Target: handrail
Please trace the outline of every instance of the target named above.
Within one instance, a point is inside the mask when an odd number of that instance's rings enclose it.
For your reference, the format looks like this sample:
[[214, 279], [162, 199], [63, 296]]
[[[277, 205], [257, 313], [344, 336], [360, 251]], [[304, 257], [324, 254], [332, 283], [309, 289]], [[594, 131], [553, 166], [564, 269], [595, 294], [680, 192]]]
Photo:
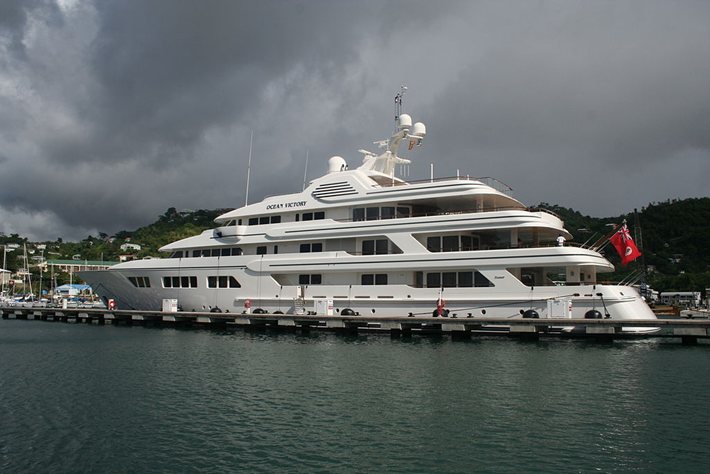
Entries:
[[468, 175], [464, 176], [460, 175], [458, 176], [442, 177], [409, 181], [405, 181], [397, 182], [393, 184], [389, 182], [377, 183], [382, 187], [390, 187], [415, 184], [433, 183], [437, 182], [452, 181], [479, 181], [498, 191], [502, 192], [506, 194], [514, 192], [514, 190], [511, 186], [496, 178], [488, 176], [480, 177], [475, 177]]

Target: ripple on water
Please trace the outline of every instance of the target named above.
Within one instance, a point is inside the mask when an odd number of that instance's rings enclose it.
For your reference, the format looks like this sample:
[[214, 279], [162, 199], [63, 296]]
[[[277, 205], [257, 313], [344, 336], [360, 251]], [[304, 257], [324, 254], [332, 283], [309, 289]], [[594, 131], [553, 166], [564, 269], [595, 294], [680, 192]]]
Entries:
[[356, 471], [440, 472], [499, 471], [701, 471], [710, 458], [704, 448], [710, 438], [706, 408], [710, 357], [706, 347], [682, 348], [653, 344], [620, 343], [600, 345], [573, 342], [527, 343], [495, 339], [458, 342], [414, 337], [397, 341], [382, 336], [342, 337], [326, 334], [305, 335], [66, 325], [21, 321], [0, 321], [0, 383], [0, 468], [7, 472], [247, 471], [252, 472], [295, 471], [305, 472]]

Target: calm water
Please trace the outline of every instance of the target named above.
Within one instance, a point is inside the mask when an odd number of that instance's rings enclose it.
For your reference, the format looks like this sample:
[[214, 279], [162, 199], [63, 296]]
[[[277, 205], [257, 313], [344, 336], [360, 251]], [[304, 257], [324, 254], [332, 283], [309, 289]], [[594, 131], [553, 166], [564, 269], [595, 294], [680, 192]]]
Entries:
[[79, 325], [33, 321], [0, 320], [0, 472], [488, 472], [534, 471], [583, 472], [706, 472], [710, 463], [710, 346], [685, 347], [678, 344], [650, 342], [622, 342], [606, 345], [575, 341], [519, 342], [503, 339], [484, 339], [464, 342], [415, 337], [398, 341], [379, 335], [348, 337], [329, 334], [302, 335]]

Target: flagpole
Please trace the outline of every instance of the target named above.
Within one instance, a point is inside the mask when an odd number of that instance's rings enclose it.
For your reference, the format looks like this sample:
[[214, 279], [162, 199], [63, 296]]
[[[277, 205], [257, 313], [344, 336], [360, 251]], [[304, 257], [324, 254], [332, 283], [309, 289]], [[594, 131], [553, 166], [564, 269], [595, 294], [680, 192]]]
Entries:
[[591, 249], [596, 251], [600, 251], [608, 245], [610, 239], [618, 230], [623, 224], [616, 224], [612, 231], [602, 237], [595, 242], [591, 247]]

